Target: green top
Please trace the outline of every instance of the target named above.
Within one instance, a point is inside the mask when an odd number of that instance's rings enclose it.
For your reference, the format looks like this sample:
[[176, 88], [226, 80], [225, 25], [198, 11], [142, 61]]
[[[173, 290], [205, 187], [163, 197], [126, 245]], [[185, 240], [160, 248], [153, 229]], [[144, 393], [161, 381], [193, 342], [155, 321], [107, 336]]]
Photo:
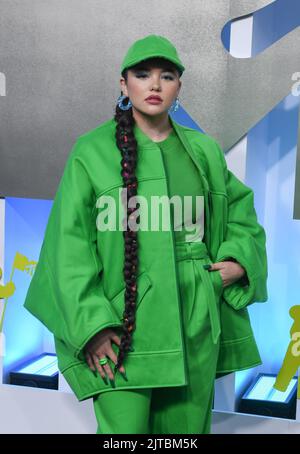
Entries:
[[[171, 199], [170, 205], [175, 237], [176, 242], [183, 242], [187, 241], [191, 242], [198, 241], [202, 241], [204, 233], [204, 200], [201, 180], [198, 173], [198, 169], [186, 151], [174, 129], [170, 133], [167, 138], [159, 142], [152, 141], [136, 124], [134, 131], [138, 138], [143, 136], [160, 148], [164, 162], [166, 174], [168, 182], [169, 195]], [[174, 198], [172, 203], [172, 196], [180, 196]]]

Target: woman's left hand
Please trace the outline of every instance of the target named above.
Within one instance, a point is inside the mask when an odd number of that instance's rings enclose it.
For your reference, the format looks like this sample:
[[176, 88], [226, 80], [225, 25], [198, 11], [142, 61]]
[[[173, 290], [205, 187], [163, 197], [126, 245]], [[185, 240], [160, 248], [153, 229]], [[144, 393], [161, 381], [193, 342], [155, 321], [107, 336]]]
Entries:
[[209, 272], [215, 272], [215, 270], [219, 270], [223, 283], [223, 287], [226, 287], [230, 285], [238, 280], [246, 274], [245, 269], [237, 262], [229, 260], [225, 261], [224, 261], [213, 263], [211, 265]]

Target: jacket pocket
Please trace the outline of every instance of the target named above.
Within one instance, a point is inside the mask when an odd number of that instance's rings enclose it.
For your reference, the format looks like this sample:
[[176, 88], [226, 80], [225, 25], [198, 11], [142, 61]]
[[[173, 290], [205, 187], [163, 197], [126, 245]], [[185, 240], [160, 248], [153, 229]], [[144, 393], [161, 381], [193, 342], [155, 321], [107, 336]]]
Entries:
[[[152, 282], [147, 272], [142, 272], [137, 278], [137, 289], [136, 310], [137, 310], [143, 299], [145, 295], [152, 285]], [[125, 285], [123, 288], [110, 302], [113, 308], [121, 320], [123, 316], [125, 305], [124, 295], [125, 293]]]
[[209, 271], [209, 274], [211, 278], [212, 283], [215, 293], [218, 297], [221, 296], [222, 293], [224, 288], [223, 287], [223, 281], [219, 270], [212, 270], [214, 271]]

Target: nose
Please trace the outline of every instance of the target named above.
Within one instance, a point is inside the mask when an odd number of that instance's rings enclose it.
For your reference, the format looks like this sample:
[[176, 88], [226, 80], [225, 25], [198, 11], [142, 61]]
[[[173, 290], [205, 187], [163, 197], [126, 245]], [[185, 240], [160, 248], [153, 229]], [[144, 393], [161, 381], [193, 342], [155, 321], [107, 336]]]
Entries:
[[160, 91], [161, 89], [159, 84], [155, 83], [152, 84], [152, 89], [150, 90], [153, 90]]
[[156, 74], [158, 75], [153, 75], [151, 79], [152, 87], [152, 89], [156, 90], [160, 90], [161, 89], [160, 80], [160, 74]]

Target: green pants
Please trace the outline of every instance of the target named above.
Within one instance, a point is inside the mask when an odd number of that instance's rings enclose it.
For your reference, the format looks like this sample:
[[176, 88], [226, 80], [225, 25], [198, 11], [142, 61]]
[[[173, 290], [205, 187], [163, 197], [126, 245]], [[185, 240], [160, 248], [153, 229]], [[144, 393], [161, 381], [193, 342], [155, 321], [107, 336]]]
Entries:
[[[189, 243], [176, 243], [176, 252], [183, 321], [183, 327], [186, 350], [186, 355], [188, 382], [187, 386], [121, 390], [100, 393], [93, 397], [94, 409], [98, 424], [97, 434], [195, 434], [210, 433], [212, 408], [214, 392], [214, 385], [219, 347], [219, 338], [220, 322], [219, 318], [220, 298], [222, 291], [222, 281], [219, 271], [208, 271], [203, 268], [204, 264], [212, 263], [207, 251], [205, 243], [199, 242]], [[159, 369], [152, 372], [159, 375]]]

